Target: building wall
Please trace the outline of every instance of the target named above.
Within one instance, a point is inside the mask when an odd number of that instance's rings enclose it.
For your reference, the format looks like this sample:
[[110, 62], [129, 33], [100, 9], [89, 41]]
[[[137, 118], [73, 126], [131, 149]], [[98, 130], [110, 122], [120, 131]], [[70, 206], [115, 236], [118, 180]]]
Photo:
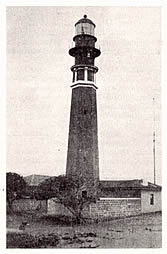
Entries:
[[[142, 213], [154, 212], [161, 211], [162, 211], [161, 202], [161, 191], [148, 191], [142, 190], [141, 193], [141, 209]], [[154, 199], [154, 203], [152, 205], [150, 201], [151, 201], [151, 195], [153, 195]]]
[[20, 200], [15, 200], [12, 205], [13, 211], [18, 212], [39, 212], [46, 213], [47, 211], [47, 201], [45, 200], [26, 199], [18, 199]]
[[49, 215], [63, 215], [72, 216], [71, 212], [63, 205], [58, 202], [57, 203], [55, 198], [52, 199], [50, 199], [48, 200], [47, 213]]
[[[101, 198], [95, 203], [90, 204], [90, 205], [83, 210], [83, 216], [86, 217], [96, 218], [109, 217], [113, 218], [118, 217], [123, 217], [135, 215], [138, 215], [142, 213], [147, 213], [161, 211], [161, 192], [154, 191], [142, 190], [141, 193], [141, 198]], [[65, 215], [72, 216], [72, 215], [69, 210], [62, 205], [52, 200], [48, 200], [48, 214], [52, 214], [59, 215], [63, 214]], [[150, 204], [151, 194], [155, 195], [154, 196], [154, 204], [152, 205]]]
[[113, 217], [111, 218], [118, 217], [124, 217], [128, 216], [137, 215], [141, 213], [141, 202], [140, 198], [103, 198], [105, 199], [101, 199], [95, 204], [91, 204], [90, 209], [90, 216], [93, 217]]
[[[110, 217], [114, 218], [115, 217], [124, 217], [133, 215], [137, 215], [141, 213], [141, 205], [140, 198], [133, 198], [135, 199], [127, 198], [129, 199], [123, 198], [107, 198], [99, 200], [95, 203], [93, 203], [87, 207], [83, 210], [83, 216], [85, 217], [98, 218], [106, 217]], [[65, 215], [72, 216], [68, 209], [67, 209], [62, 205], [52, 200], [48, 200], [48, 214], [63, 215], [61, 214]]]

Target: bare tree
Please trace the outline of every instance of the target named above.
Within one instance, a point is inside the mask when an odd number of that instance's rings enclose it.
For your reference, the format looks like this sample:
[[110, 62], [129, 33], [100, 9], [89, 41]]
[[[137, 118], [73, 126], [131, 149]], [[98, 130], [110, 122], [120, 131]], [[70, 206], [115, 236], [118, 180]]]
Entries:
[[85, 180], [83, 177], [79, 177], [67, 178], [66, 176], [60, 175], [62, 176], [52, 177], [46, 180], [40, 184], [37, 190], [36, 197], [39, 199], [47, 199], [56, 198], [56, 202], [58, 202], [65, 206], [75, 217], [77, 221], [77, 222], [81, 222], [83, 219], [82, 212], [85, 206], [89, 205], [90, 203], [95, 202], [96, 198], [94, 195], [86, 192]]

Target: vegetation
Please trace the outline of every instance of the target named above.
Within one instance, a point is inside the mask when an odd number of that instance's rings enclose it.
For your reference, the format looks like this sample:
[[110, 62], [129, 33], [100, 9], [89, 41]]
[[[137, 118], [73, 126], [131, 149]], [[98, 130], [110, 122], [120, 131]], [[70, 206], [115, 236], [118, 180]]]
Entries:
[[50, 246], [55, 247], [56, 247], [59, 242], [59, 238], [56, 234], [40, 235], [33, 235], [26, 233], [18, 233], [20, 234], [14, 233], [8, 233], [7, 236], [7, 246], [11, 248], [45, 248]]
[[82, 190], [85, 190], [85, 181], [82, 177], [78, 178], [68, 178], [65, 176], [59, 176], [55, 177], [52, 177], [46, 180], [40, 184], [37, 190], [36, 197], [36, 198], [41, 199], [48, 199], [55, 198], [55, 202], [58, 202], [65, 206], [75, 217], [77, 221], [78, 222], [83, 221], [82, 214], [84, 207], [91, 203], [95, 201], [95, 198], [93, 194], [87, 194], [87, 192]]
[[6, 177], [7, 189], [6, 197], [9, 210], [7, 211], [9, 212], [13, 211], [12, 208], [12, 204], [14, 201], [15, 200], [21, 198], [22, 195], [24, 194], [26, 186], [26, 183], [23, 177], [18, 174], [10, 172], [8, 172]]

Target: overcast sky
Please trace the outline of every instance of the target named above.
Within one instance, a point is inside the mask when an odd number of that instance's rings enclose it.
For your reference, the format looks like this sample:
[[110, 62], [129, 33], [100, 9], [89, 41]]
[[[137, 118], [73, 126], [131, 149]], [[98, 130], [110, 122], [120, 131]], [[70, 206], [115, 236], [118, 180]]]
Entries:
[[143, 178], [153, 182], [153, 97], [155, 97], [156, 160], [156, 175], [157, 183], [161, 183], [160, 116], [160, 8], [155, 7], [31, 7], [7, 7], [7, 61], [8, 65], [7, 100], [7, 171], [14, 171], [22, 175], [36, 174], [55, 175], [65, 173], [71, 98], [71, 87], [72, 73], [69, 68], [74, 64], [74, 59], [67, 53], [72, 44], [72, 39], [74, 35], [74, 25], [85, 13], [96, 25], [97, 46], [101, 47], [101, 56], [96, 59], [96, 64], [99, 70], [96, 76], [97, 87], [98, 127], [100, 179], [126, 179]]

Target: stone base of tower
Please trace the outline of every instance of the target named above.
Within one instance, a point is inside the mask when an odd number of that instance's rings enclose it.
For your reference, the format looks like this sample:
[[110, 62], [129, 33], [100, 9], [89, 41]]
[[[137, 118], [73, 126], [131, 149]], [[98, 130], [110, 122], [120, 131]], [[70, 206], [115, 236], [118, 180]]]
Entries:
[[67, 177], [81, 178], [85, 179], [85, 190], [89, 193], [96, 192], [96, 187], [98, 183], [99, 179], [99, 165], [98, 148], [97, 125], [97, 120], [96, 97], [96, 89], [92, 87], [88, 87], [84, 86], [79, 86], [72, 89], [71, 111], [70, 115], [69, 138], [68, 143], [67, 164], [66, 171]]

